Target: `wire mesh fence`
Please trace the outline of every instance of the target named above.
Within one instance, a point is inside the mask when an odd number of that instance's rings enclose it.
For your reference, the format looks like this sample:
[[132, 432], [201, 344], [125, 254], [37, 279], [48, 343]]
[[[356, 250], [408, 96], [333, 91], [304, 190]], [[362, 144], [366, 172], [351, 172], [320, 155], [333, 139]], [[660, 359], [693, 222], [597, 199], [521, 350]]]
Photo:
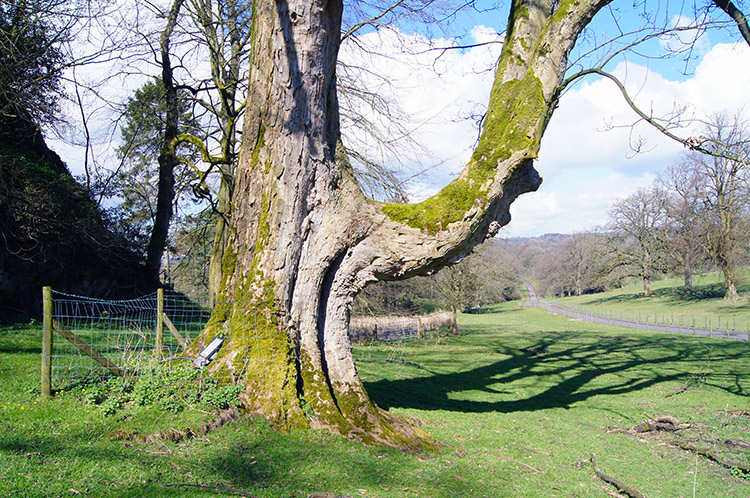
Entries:
[[[216, 380], [222, 385], [239, 383], [253, 362], [262, 362], [273, 358], [275, 350], [259, 337], [259, 327], [268, 323], [269, 303], [255, 302], [217, 303], [208, 308], [206, 301], [163, 289], [139, 298], [127, 300], [106, 300], [63, 293], [45, 287], [45, 336], [42, 359], [42, 393], [47, 394], [86, 379], [117, 377], [128, 379], [160, 378], [161, 382], [170, 377], [173, 369], [186, 367], [201, 369], [209, 364], [219, 352], [232, 355], [232, 371]], [[353, 341], [373, 340], [392, 341], [421, 337], [428, 332], [451, 327], [454, 319], [450, 312], [440, 312], [417, 317], [354, 317], [351, 321], [350, 334]], [[191, 344], [201, 333], [205, 333], [200, 346]], [[212, 313], [222, 318], [211, 321]]]
[[[43, 349], [42, 390], [60, 389], [86, 378], [115, 376], [125, 378], [168, 376], [172, 369], [186, 364], [200, 369], [211, 361], [226, 337], [232, 338], [229, 344], [236, 359], [233, 363], [238, 374], [220, 379], [223, 384], [238, 382], [250, 362], [263, 360], [271, 354], [263, 348], [257, 335], [258, 323], [267, 307], [260, 303], [217, 303], [211, 308], [201, 305], [181, 294], [162, 290], [136, 299], [124, 300], [106, 300], [45, 290], [45, 321], [50, 323], [49, 346]], [[210, 352], [198, 349], [188, 356], [185, 351], [204, 329], [208, 338], [219, 338], [217, 346]], [[216, 323], [216, 329], [210, 330], [212, 313], [222, 313], [229, 318]], [[49, 375], [45, 381], [45, 364]], [[49, 351], [46, 361], [44, 349]], [[240, 327], [243, 333], [236, 333]]]

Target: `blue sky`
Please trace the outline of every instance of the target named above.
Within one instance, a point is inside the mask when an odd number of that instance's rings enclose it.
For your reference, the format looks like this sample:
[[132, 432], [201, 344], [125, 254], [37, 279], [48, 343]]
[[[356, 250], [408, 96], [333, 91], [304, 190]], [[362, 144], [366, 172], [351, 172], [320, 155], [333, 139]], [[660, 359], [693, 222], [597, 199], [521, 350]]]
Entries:
[[[685, 149], [644, 124], [630, 127], [637, 119], [612, 83], [599, 77], [586, 77], [565, 93], [544, 137], [536, 168], [545, 180], [538, 191], [521, 196], [511, 208], [513, 220], [499, 234], [506, 237], [578, 232], [605, 224], [611, 202], [651, 183], [665, 168], [677, 161]], [[446, 52], [437, 62], [426, 47], [501, 39], [496, 33], [504, 27], [507, 10], [490, 13], [472, 13], [460, 20], [468, 34], [459, 41], [429, 37], [423, 33], [399, 33], [415, 54], [399, 56], [395, 33], [382, 32], [368, 34], [371, 44], [390, 55], [380, 60], [369, 60], [369, 65], [389, 73], [393, 86], [392, 97], [413, 117], [416, 133], [430, 155], [418, 154], [410, 163], [416, 169], [437, 164], [410, 185], [411, 198], [418, 200], [438, 191], [460, 172], [470, 154], [477, 135], [473, 123], [461, 119], [464, 115], [483, 112], [492, 79], [491, 69], [501, 45]], [[674, 58], [656, 58], [667, 47], [678, 49], [693, 41], [695, 31], [680, 32], [679, 38], [654, 38], [636, 52], [616, 58], [606, 68], [623, 81], [639, 107], [658, 115], [684, 107], [685, 126], [678, 133], [685, 137], [699, 134], [700, 127], [686, 118], [704, 119], [714, 113], [742, 114], [750, 119], [750, 48], [729, 30], [709, 32], [700, 37], [689, 52]], [[612, 11], [601, 12], [589, 28], [585, 41], [601, 40], [620, 30], [627, 32], [651, 19], [657, 19], [669, 26], [689, 26], [691, 21], [678, 3], [653, 3], [662, 11], [643, 11], [626, 2], [621, 13], [615, 3]], [[634, 153], [634, 144], [642, 143], [642, 153]], [[345, 48], [343, 57], [357, 57]], [[586, 52], [590, 46], [584, 42], [579, 49]]]
[[[364, 43], [378, 48], [382, 55], [366, 59], [367, 68], [387, 75], [388, 85], [379, 80], [370, 83], [392, 98], [395, 106], [412, 117], [406, 126], [421, 145], [418, 149], [409, 148], [399, 155], [407, 177], [411, 172], [427, 170], [409, 183], [408, 190], [413, 201], [433, 194], [457, 176], [469, 157], [477, 136], [476, 120], [467, 117], [481, 115], [486, 105], [508, 12], [506, 4], [494, 9], [498, 2], [483, 0], [477, 2], [478, 9], [465, 12], [445, 31], [435, 27], [398, 31], [371, 31], [362, 38]], [[677, 160], [684, 149], [644, 125], [628, 128], [636, 119], [612, 84], [600, 78], [586, 77], [565, 93], [544, 137], [536, 168], [545, 180], [537, 192], [523, 195], [512, 207], [512, 222], [501, 231], [501, 236], [532, 236], [555, 232], [568, 233], [589, 229], [606, 222], [610, 202], [651, 183], [660, 172]], [[606, 68], [622, 79], [639, 105], [658, 114], [685, 105], [687, 115], [703, 118], [714, 112], [741, 113], [750, 118], [750, 46], [736, 42], [738, 38], [731, 29], [705, 34], [693, 47], [690, 60], [652, 58], [666, 46], [679, 47], [680, 40], [656, 38], [640, 49], [640, 54], [630, 53], [611, 62]], [[652, 17], [672, 26], [689, 24], [691, 12], [682, 10], [682, 2], [652, 2], [641, 5], [661, 9], [652, 11], [636, 6], [632, 1], [615, 2], [612, 8], [600, 13], [591, 25], [578, 49], [585, 51], [596, 41], [610, 38], [612, 33], [631, 30]], [[104, 163], [117, 145], [107, 139], [120, 133], [107, 134], [107, 124], [112, 124], [112, 113], [99, 112], [97, 155]], [[52, 145], [77, 175], [83, 172], [82, 149], [51, 140]], [[438, 52], [428, 48], [491, 41], [496, 43], [470, 49], [446, 51], [436, 60]], [[144, 79], [117, 80], [110, 92], [119, 93], [136, 88]], [[352, 60], [362, 57], [346, 43], [342, 48], [341, 58]], [[646, 140], [645, 153], [635, 155], [629, 144], [642, 138]], [[694, 124], [681, 131], [686, 137], [699, 132]], [[445, 37], [447, 32], [464, 34], [458, 39]], [[690, 41], [690, 32], [680, 34], [685, 41]], [[384, 160], [399, 163], [387, 154]], [[101, 66], [90, 70], [102, 72]]]

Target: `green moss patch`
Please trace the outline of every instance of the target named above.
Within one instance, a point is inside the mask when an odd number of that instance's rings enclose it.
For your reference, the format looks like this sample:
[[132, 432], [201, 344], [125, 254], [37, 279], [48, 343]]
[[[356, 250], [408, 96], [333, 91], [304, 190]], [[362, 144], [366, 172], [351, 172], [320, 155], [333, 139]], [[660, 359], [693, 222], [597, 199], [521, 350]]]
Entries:
[[476, 205], [483, 209], [486, 205], [491, 181], [500, 162], [509, 158], [512, 153], [532, 147], [532, 154], [537, 152], [539, 138], [533, 130], [545, 112], [546, 103], [543, 97], [541, 81], [530, 71], [524, 79], [505, 82], [496, 81], [491, 94], [489, 109], [479, 144], [473, 154], [467, 172], [444, 188], [436, 195], [422, 202], [414, 204], [384, 204], [382, 209], [392, 220], [425, 230], [431, 235], [446, 229], [449, 224], [461, 220], [467, 211]]

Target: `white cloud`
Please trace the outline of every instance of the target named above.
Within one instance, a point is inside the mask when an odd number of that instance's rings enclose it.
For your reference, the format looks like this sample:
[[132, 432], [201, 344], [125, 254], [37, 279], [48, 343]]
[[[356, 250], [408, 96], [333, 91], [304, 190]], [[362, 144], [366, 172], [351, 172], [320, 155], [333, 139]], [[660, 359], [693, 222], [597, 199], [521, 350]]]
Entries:
[[637, 176], [628, 176], [618, 171], [611, 171], [599, 177], [595, 168], [573, 170], [565, 175], [561, 175], [543, 183], [538, 191], [522, 195], [511, 207], [512, 222], [502, 230], [502, 236], [506, 237], [536, 235], [547, 233], [570, 233], [582, 231], [606, 224], [609, 206], [614, 199], [621, 198], [631, 194], [639, 188], [651, 185], [655, 177], [654, 173], [646, 172]]
[[[564, 210], [548, 209], [548, 203], [536, 201], [537, 192], [523, 196], [512, 206], [513, 219], [505, 234], [520, 235], [580, 231], [606, 222], [608, 207], [614, 199], [628, 195], [652, 182], [654, 178], [679, 157], [684, 148], [644, 123], [629, 127], [638, 120], [611, 81], [600, 78], [584, 82], [563, 97], [543, 140], [537, 168], [545, 179], [539, 191], [567, 200]], [[731, 114], [750, 111], [750, 51], [744, 43], [715, 45], [706, 53], [692, 77], [681, 82], [666, 80], [655, 70], [633, 64], [621, 64], [612, 72], [624, 82], [631, 96], [642, 109], [656, 116], [668, 114], [676, 108], [685, 107], [684, 116], [700, 119], [720, 111]], [[677, 133], [685, 137], [696, 134], [701, 126], [696, 122], [687, 122]], [[639, 137], [645, 139], [647, 153], [635, 155], [628, 145], [637, 141]], [[609, 131], [601, 131], [609, 125]]]
[[[538, 192], [523, 195], [513, 204], [511, 224], [503, 230], [505, 236], [580, 231], [606, 223], [608, 207], [614, 199], [628, 195], [652, 183], [655, 177], [675, 160], [684, 148], [645, 123], [630, 109], [614, 83], [606, 79], [589, 77], [564, 95], [544, 137], [537, 168], [545, 180]], [[481, 101], [480, 110], [486, 103], [493, 77], [486, 69], [493, 67], [501, 47], [497, 44], [465, 50], [448, 50], [435, 61], [435, 51], [428, 51], [429, 47], [452, 45], [451, 40], [428, 40], [420, 36], [382, 31], [367, 36], [366, 42], [393, 51], [390, 56], [373, 59], [371, 67], [388, 75], [394, 86], [390, 91], [400, 107], [415, 116], [419, 137], [435, 157], [426, 159], [427, 164], [445, 163], [408, 190], [414, 200], [421, 200], [452, 180], [469, 158], [477, 133], [472, 123], [455, 119]], [[703, 118], [712, 113], [750, 111], [750, 51], [744, 43], [716, 45], [707, 50], [694, 74], [681, 81], [671, 81], [660, 75], [658, 66], [650, 67], [622, 62], [611, 72], [625, 84], [629, 94], [644, 111], [655, 116], [664, 116], [684, 108], [683, 118]], [[498, 39], [494, 30], [479, 25], [471, 32], [477, 43]], [[687, 122], [676, 133], [685, 137], [696, 134], [699, 124]], [[404, 54], [396, 42], [397, 35], [403, 36], [413, 55]], [[637, 155], [631, 147], [641, 143], [643, 152]], [[690, 20], [674, 19], [677, 26]]]
[[659, 39], [660, 46], [669, 53], [681, 53], [689, 50], [693, 53], [704, 54], [710, 49], [710, 42], [705, 27], [701, 27], [704, 21], [698, 21], [694, 18], [679, 14], [673, 16], [670, 21], [670, 28], [680, 28], [662, 35]]
[[[544, 137], [537, 168], [545, 179], [539, 191], [521, 196], [512, 207], [513, 220], [503, 233], [517, 235], [579, 231], [606, 222], [608, 206], [613, 199], [629, 194], [648, 184], [679, 155], [684, 148], [643, 123], [630, 127], [637, 119], [613, 83], [602, 78], [589, 77], [575, 86], [564, 95]], [[448, 39], [428, 39], [418, 34], [406, 34], [385, 29], [362, 36], [360, 43], [374, 49], [370, 55], [344, 44], [340, 54], [344, 61], [361, 65], [374, 74], [386, 75], [388, 79], [377, 79], [366, 71], [359, 73], [360, 83], [391, 98], [395, 107], [412, 116], [406, 128], [412, 130], [429, 154], [420, 154], [407, 161], [415, 170], [439, 164], [408, 188], [412, 199], [421, 200], [452, 180], [468, 160], [478, 133], [474, 122], [460, 118], [472, 112], [481, 114], [486, 104], [493, 78], [493, 69], [501, 48], [500, 42], [471, 48], [439, 51], [434, 48], [457, 46], [457, 41]], [[701, 117], [718, 112], [750, 112], [750, 50], [744, 43], [715, 45], [706, 51], [694, 74], [679, 81], [669, 80], [659, 74], [659, 66], [647, 67], [631, 63], [621, 63], [612, 72], [625, 83], [628, 91], [642, 109], [661, 115], [687, 105], [687, 114]], [[475, 26], [471, 33], [475, 43], [498, 42], [502, 39], [493, 28]], [[641, 138], [645, 139], [648, 153], [635, 155], [629, 146]], [[693, 124], [680, 131], [685, 136], [696, 134], [699, 126]], [[676, 18], [675, 24], [686, 22]]]
[[[359, 81], [364, 86], [377, 89], [396, 104], [397, 108], [411, 117], [405, 125], [428, 151], [430, 155], [419, 155], [406, 161], [415, 171], [439, 163], [443, 165], [438, 169], [430, 171], [430, 183], [447, 184], [463, 167], [470, 155], [477, 132], [474, 122], [463, 118], [474, 112], [481, 115], [486, 104], [478, 104], [487, 100], [492, 82], [494, 65], [501, 48], [500, 42], [466, 49], [440, 50], [444, 47], [456, 47], [456, 41], [447, 39], [428, 39], [418, 34], [407, 34], [394, 30], [382, 30], [361, 36], [358, 42], [371, 49], [367, 54], [351, 44], [342, 46], [341, 57], [348, 64], [365, 66], [367, 70], [358, 74]], [[476, 25], [471, 33], [475, 43], [499, 42], [501, 38], [493, 29]], [[362, 134], [349, 135], [349, 140], [368, 141]], [[372, 74], [387, 75], [387, 81], [380, 80]], [[395, 161], [395, 158], [386, 156], [385, 160]], [[366, 108], [360, 108], [360, 112], [367, 112]]]

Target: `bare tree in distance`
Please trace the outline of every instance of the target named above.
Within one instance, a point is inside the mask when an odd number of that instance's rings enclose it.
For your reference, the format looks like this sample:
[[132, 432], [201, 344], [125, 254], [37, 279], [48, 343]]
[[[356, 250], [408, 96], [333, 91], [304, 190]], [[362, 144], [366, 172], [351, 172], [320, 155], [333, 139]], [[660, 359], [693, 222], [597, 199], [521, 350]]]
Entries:
[[738, 297], [737, 291], [736, 270], [738, 263], [747, 254], [747, 246], [750, 241], [750, 187], [748, 183], [750, 179], [750, 131], [747, 123], [736, 116], [717, 115], [705, 124], [703, 141], [704, 147], [713, 151], [712, 156], [696, 152], [688, 155], [685, 160], [687, 166], [698, 179], [696, 188], [699, 201], [702, 205], [699, 219], [702, 236], [698, 239], [703, 242], [704, 249], [723, 274], [725, 285], [725, 300], [731, 302], [736, 301]]
[[692, 154], [688, 153], [683, 160], [669, 167], [659, 179], [659, 183], [668, 193], [666, 240], [669, 249], [667, 258], [669, 266], [682, 273], [684, 282], [684, 293], [690, 295], [693, 291], [693, 274], [697, 266], [706, 259], [706, 252], [702, 241], [705, 235], [704, 227], [701, 218], [703, 214], [704, 206], [700, 193], [702, 180], [696, 169], [690, 165], [690, 158]]
[[667, 216], [668, 198], [665, 191], [656, 187], [640, 189], [626, 198], [615, 201], [610, 210], [610, 214], [608, 250], [613, 266], [627, 268], [642, 279], [644, 296], [652, 294], [651, 285], [652, 279], [660, 272], [666, 269], [665, 259], [667, 254], [665, 235]]
[[551, 238], [544, 237], [536, 241], [539, 253], [532, 258], [526, 274], [531, 276], [537, 285], [536, 290], [542, 295], [552, 296], [579, 295], [603, 290], [609, 288], [617, 278], [617, 273], [612, 269], [606, 249], [606, 235], [593, 231], [558, 236]]

